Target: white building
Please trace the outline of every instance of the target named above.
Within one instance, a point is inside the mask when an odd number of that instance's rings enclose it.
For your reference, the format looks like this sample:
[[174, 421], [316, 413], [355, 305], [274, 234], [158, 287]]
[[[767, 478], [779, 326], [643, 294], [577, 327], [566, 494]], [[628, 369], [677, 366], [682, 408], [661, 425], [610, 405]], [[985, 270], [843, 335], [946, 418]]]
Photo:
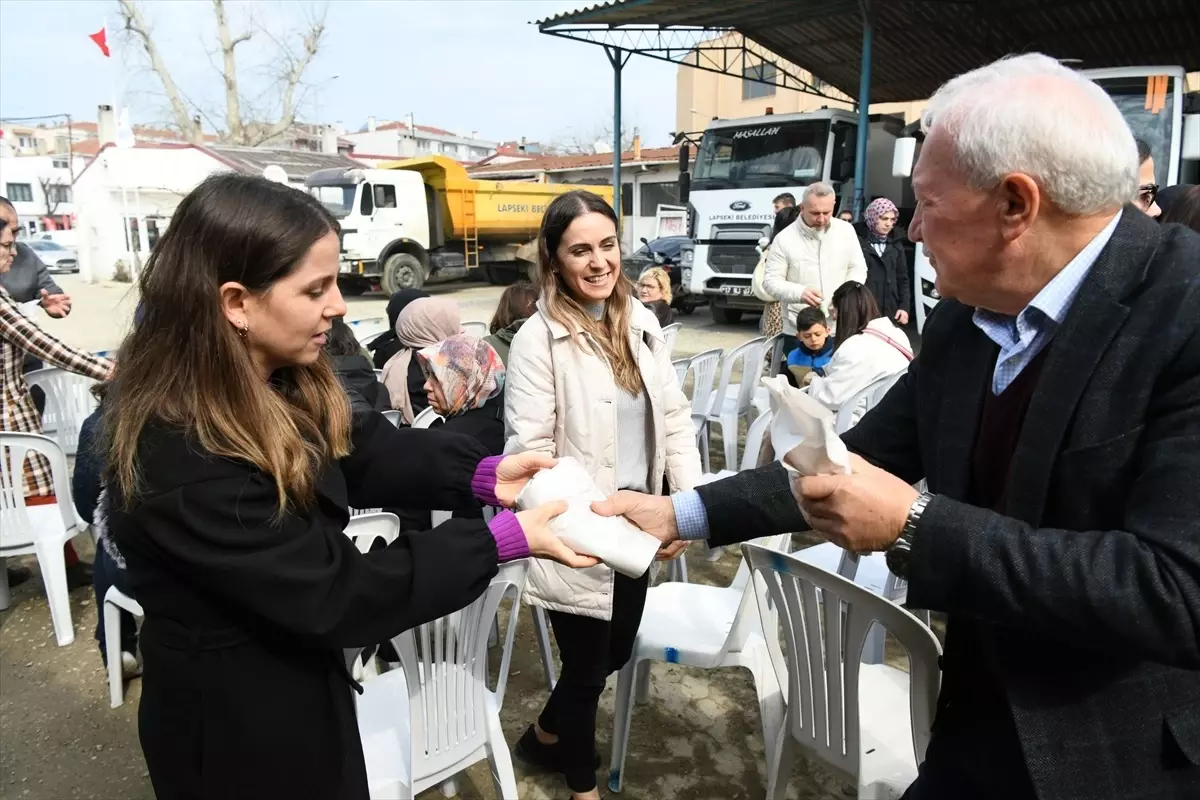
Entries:
[[[639, 247], [641, 238], [655, 238], [656, 214], [659, 205], [677, 205], [679, 190], [678, 150], [674, 148], [641, 148], [639, 139], [635, 137], [633, 150], [622, 153], [621, 188], [622, 249], [628, 253]], [[593, 155], [540, 156], [509, 163], [492, 163], [467, 170], [472, 178], [491, 180], [514, 180], [599, 186], [612, 186], [612, 153], [591, 154]]]
[[353, 143], [355, 152], [378, 156], [389, 156], [397, 158], [409, 158], [427, 155], [440, 154], [465, 163], [476, 163], [496, 153], [499, 142], [480, 139], [474, 131], [467, 135], [429, 126], [414, 124], [410, 115], [409, 121], [378, 124], [374, 117], [369, 117], [365, 128], [359, 132], [343, 134], [343, 138]]
[[268, 166], [278, 166], [286, 172], [289, 184], [303, 189], [306, 177], [318, 169], [359, 166], [342, 155], [216, 145], [202, 146], [181, 143], [139, 142], [133, 148], [119, 148], [109, 144], [102, 147], [90, 165], [79, 173], [74, 186], [77, 210], [77, 237], [81, 276], [88, 281], [113, 280], [120, 262], [132, 278], [144, 264], [182, 199], [205, 178], [218, 172], [233, 171], [261, 176]]
[[[75, 211], [72, 183], [67, 156], [8, 156], [0, 157], [0, 193], [14, 204], [24, 235], [34, 235], [44, 230], [71, 227]], [[77, 175], [82, 171], [86, 161], [77, 157], [74, 161]], [[5, 149], [0, 147], [0, 155], [4, 155]]]

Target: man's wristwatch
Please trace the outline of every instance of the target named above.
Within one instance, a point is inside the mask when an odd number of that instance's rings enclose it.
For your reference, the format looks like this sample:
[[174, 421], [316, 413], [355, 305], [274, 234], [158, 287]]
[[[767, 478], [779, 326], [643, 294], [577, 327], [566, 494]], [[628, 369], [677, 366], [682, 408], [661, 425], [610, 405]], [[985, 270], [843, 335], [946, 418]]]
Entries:
[[900, 535], [894, 543], [886, 550], [885, 557], [887, 565], [890, 571], [900, 578], [907, 580], [910, 554], [917, 527], [924, 512], [933, 495], [927, 492], [923, 492], [915, 499], [910, 507], [907, 518]]

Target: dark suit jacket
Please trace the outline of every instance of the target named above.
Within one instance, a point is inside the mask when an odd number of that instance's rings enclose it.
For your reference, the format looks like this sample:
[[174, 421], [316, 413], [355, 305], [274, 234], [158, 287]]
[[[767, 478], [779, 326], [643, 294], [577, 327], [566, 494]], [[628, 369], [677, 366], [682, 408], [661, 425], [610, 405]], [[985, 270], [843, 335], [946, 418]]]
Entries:
[[[1177, 226], [1161, 226], [1129, 207], [1049, 347], [1012, 464], [1004, 514], [964, 504], [977, 425], [997, 347], [971, 323], [972, 308], [944, 300], [927, 321], [920, 354], [903, 380], [844, 438], [849, 448], [910, 483], [925, 477], [934, 496], [918, 528], [911, 557], [908, 597], [910, 606], [950, 612], [950, 631], [945, 656], [947, 685], [987, 670], [1001, 681], [1038, 797], [1055, 800], [1200, 798], [1200, 236]], [[750, 536], [802, 527], [783, 469], [776, 466], [701, 488], [716, 544]], [[952, 630], [961, 620], [974, 627], [985, 647], [958, 651]]]
[[17, 247], [13, 263], [9, 271], [0, 275], [0, 283], [18, 303], [30, 302], [38, 298], [41, 290], [45, 289], [51, 294], [60, 294], [64, 291], [58, 286], [44, 264], [33, 249], [23, 242], [17, 242]]

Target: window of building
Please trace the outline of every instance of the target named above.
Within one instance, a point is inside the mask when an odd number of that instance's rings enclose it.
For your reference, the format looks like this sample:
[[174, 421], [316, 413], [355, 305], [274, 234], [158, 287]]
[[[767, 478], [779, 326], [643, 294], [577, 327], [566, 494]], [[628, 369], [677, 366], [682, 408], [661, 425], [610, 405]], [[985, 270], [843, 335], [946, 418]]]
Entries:
[[72, 191], [70, 186], [60, 185], [53, 185], [48, 187], [48, 201], [51, 203], [68, 203], [72, 202]]
[[13, 202], [33, 202], [32, 185], [27, 183], [10, 183], [6, 184], [6, 197]]
[[633, 183], [622, 183], [621, 188], [621, 216], [629, 216], [633, 214]]
[[146, 222], [147, 245], [152, 252], [160, 236], [159, 224], [159, 220], [149, 217]]
[[52, 167], [58, 169], [65, 169], [69, 168], [69, 159], [65, 158], [52, 158]]
[[126, 250], [141, 252], [141, 240], [139, 228], [139, 220], [135, 217], [126, 217], [125, 234]]
[[776, 88], [774, 84], [761, 83], [757, 81], [775, 81], [777, 77], [777, 70], [775, 64], [762, 63], [743, 68], [744, 80], [742, 86], [742, 94], [743, 100], [747, 100], [775, 96]]
[[390, 185], [374, 185], [374, 200], [377, 208], [396, 208], [397, 206], [395, 186]]
[[668, 182], [640, 183], [640, 215], [644, 217], [652, 217], [656, 216], [658, 205], [679, 205], [678, 194], [678, 181]]

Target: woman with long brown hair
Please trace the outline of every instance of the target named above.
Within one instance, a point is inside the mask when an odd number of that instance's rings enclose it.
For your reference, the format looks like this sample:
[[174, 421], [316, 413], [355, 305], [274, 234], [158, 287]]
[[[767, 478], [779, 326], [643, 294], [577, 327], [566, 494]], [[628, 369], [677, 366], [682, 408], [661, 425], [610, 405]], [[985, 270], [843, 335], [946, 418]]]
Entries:
[[484, 590], [499, 562], [534, 554], [577, 565], [595, 564], [566, 550], [545, 525], [560, 507], [499, 513], [492, 522], [453, 519], [431, 533], [403, 534], [389, 547], [363, 556], [342, 532], [349, 519], [347, 505], [466, 509], [482, 502], [510, 506], [530, 473], [553, 460], [529, 455], [491, 458], [474, 440], [450, 433], [395, 429], [374, 410], [354, 416], [323, 347], [333, 319], [346, 313], [337, 285], [339, 250], [337, 223], [319, 203], [300, 191], [259, 178], [227, 174], [210, 177], [183, 200], [139, 279], [144, 316], [122, 345], [103, 423], [109, 470], [109, 532], [124, 558], [130, 582], [146, 614], [140, 638], [145, 668], [139, 720], [142, 745], [157, 798], [368, 798], [366, 773], [342, 648], [370, 645], [467, 605]]
[[[653, 314], [634, 298], [632, 285], [622, 273], [615, 212], [600, 196], [584, 191], [573, 191], [554, 199], [544, 214], [539, 239], [538, 281], [542, 293], [535, 313], [519, 330], [510, 349], [506, 395], [507, 452], [535, 451], [579, 460], [606, 495], [623, 488], [657, 494], [666, 479], [674, 492], [692, 488], [702, 475], [687, 399], [679, 388], [661, 330]], [[545, 561], [534, 561], [525, 593], [531, 602], [548, 610], [562, 662], [559, 680], [535, 725], [531, 725], [516, 747], [517, 757], [539, 768], [563, 773], [576, 800], [596, 799], [595, 711], [607, 677], [629, 660], [645, 601], [648, 576], [632, 579], [602, 565], [572, 572]], [[677, 557], [682, 550], [674, 545], [658, 554], [662, 559]]]

